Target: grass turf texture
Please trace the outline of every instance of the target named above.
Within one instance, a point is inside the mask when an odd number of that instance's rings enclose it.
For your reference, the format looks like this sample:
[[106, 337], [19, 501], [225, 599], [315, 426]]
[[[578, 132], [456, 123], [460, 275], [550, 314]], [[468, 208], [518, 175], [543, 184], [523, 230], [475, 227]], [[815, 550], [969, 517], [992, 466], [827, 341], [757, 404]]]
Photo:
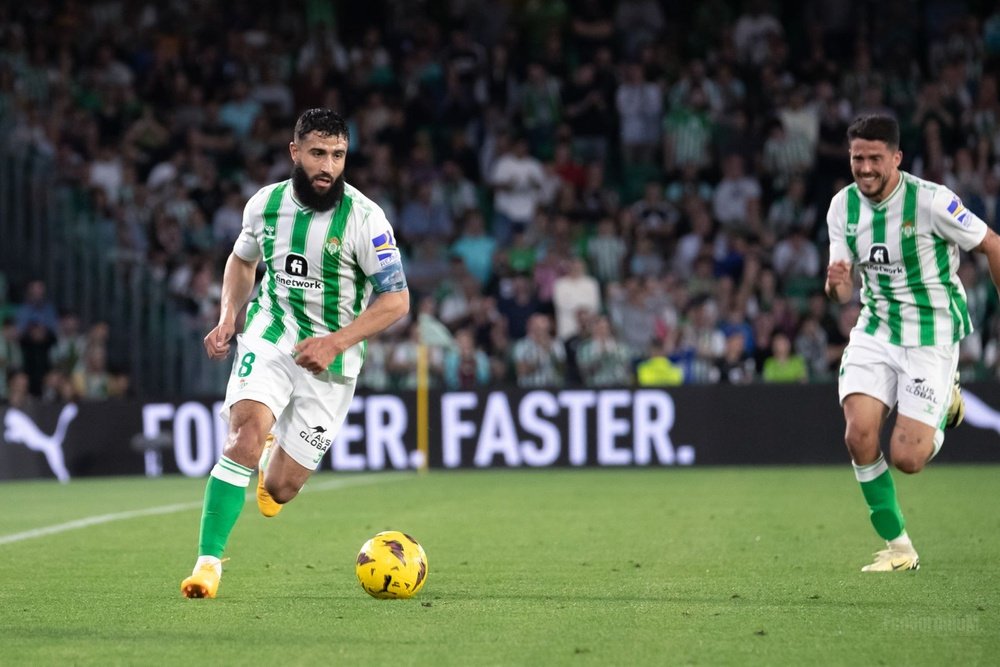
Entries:
[[[183, 600], [178, 586], [193, 564], [203, 480], [173, 478], [79, 480], [65, 486], [47, 482], [0, 483], [0, 537], [86, 517], [177, 504], [187, 509], [117, 521], [0, 545], [0, 664], [358, 664], [364, 661], [401, 665], [532, 664], [558, 665], [769, 664], [994, 664], [1000, 654], [1000, 584], [996, 556], [1000, 548], [998, 466], [933, 466], [915, 478], [896, 474], [900, 497], [923, 565], [919, 573], [863, 574], [858, 570], [880, 544], [870, 527], [858, 487], [847, 464], [843, 467], [444, 472], [425, 475], [315, 476], [305, 492], [276, 519], [263, 519], [249, 500], [230, 542], [226, 572], [216, 600]], [[383, 528], [411, 532], [427, 549], [430, 578], [419, 596], [407, 601], [380, 601], [366, 596], [355, 579], [353, 560], [363, 541]], [[350, 486], [329, 488], [342, 478]]]

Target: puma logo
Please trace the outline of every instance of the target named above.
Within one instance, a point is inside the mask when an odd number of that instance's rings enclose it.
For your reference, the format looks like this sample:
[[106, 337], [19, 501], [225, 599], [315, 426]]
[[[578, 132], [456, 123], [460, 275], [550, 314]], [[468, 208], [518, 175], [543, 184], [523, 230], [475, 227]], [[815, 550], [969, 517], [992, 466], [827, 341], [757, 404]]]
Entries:
[[965, 417], [964, 422], [970, 425], [981, 429], [992, 430], [1000, 434], [1000, 411], [998, 411], [967, 390], [963, 390], [962, 394], [965, 402]]
[[66, 468], [62, 446], [69, 425], [78, 414], [78, 407], [71, 403], [64, 406], [59, 416], [55, 430], [50, 436], [41, 431], [31, 417], [17, 408], [8, 408], [4, 418], [4, 439], [10, 443], [20, 443], [32, 450], [43, 453], [50, 468], [60, 482], [67, 483], [71, 478]]

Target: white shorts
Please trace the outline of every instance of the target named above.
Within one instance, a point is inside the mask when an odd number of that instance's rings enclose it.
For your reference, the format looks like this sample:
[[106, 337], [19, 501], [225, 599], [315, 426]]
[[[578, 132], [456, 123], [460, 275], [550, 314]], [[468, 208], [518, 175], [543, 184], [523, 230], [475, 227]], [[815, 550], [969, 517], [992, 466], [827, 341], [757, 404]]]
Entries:
[[841, 361], [839, 381], [839, 394], [841, 404], [849, 394], [861, 393], [878, 399], [891, 409], [898, 404], [899, 413], [941, 430], [951, 401], [954, 376], [957, 367], [959, 347], [957, 343], [933, 346], [918, 346], [906, 347], [890, 344], [858, 330], [853, 330]]
[[276, 419], [272, 430], [279, 446], [302, 466], [315, 470], [340, 429], [353, 399], [356, 380], [324, 373], [315, 375], [295, 364], [293, 358], [269, 342], [239, 334], [237, 338], [237, 354], [227, 388], [225, 401], [219, 415], [228, 423], [230, 407], [239, 400], [252, 400], [266, 405]]

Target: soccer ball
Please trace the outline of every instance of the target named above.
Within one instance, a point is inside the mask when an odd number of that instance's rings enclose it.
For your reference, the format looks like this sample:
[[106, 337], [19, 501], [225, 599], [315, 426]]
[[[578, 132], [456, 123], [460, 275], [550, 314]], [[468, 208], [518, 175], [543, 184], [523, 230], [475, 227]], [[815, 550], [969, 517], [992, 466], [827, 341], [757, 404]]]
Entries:
[[364, 544], [358, 554], [356, 564], [356, 574], [363, 589], [371, 596], [382, 599], [403, 599], [412, 597], [420, 590], [426, 581], [428, 568], [426, 555], [422, 547], [413, 537], [398, 531], [385, 531], [377, 534]]

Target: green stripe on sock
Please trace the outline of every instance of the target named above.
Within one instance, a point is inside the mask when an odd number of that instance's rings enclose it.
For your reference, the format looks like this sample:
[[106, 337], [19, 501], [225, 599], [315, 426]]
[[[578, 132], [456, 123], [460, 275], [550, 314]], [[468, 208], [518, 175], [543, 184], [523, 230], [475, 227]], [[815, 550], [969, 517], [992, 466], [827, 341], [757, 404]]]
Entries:
[[215, 477], [209, 477], [206, 490], [200, 529], [199, 544], [199, 555], [206, 555], [221, 558], [230, 534], [242, 510], [245, 500], [245, 489], [228, 483]]
[[904, 518], [898, 503], [895, 486], [890, 471], [887, 470], [870, 482], [859, 482], [865, 499], [869, 507], [871, 523], [880, 537], [886, 540], [894, 539], [903, 533], [905, 526]]
[[230, 471], [240, 475], [248, 477], [253, 473], [253, 469], [249, 468], [227, 458], [224, 456], [219, 459], [218, 464]]

